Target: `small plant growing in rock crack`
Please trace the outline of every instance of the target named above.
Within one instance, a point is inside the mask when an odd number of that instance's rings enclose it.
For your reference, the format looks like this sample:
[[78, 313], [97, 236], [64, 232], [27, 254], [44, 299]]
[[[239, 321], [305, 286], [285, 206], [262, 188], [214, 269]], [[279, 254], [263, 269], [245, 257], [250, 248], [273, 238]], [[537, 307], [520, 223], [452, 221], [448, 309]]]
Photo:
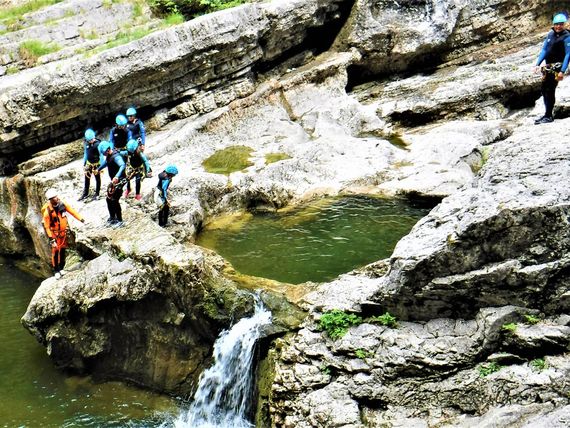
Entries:
[[319, 321], [319, 325], [320, 329], [325, 331], [331, 339], [335, 340], [345, 335], [349, 327], [361, 324], [363, 320], [361, 317], [354, 314], [347, 314], [346, 312], [339, 310], [333, 310], [323, 314]]
[[371, 316], [370, 321], [374, 323], [378, 323], [384, 326], [386, 326], [392, 328], [396, 328], [397, 326], [397, 319], [388, 312], [384, 314], [379, 316], [372, 317]]
[[328, 366], [324, 364], [320, 366], [319, 369], [321, 372], [322, 373], [329, 376], [331, 375], [331, 372], [330, 367], [328, 367]]
[[355, 353], [356, 357], [360, 359], [365, 359], [372, 356], [374, 354], [370, 351], [367, 351], [363, 349], [360, 348], [355, 351]]
[[510, 332], [514, 332], [516, 330], [517, 326], [517, 324], [515, 323], [507, 323], [502, 326], [502, 330]]
[[526, 325], [527, 324], [532, 325], [536, 324], [542, 320], [538, 317], [531, 314], [525, 314], [524, 316]]
[[530, 362], [531, 367], [535, 370], [537, 371], [541, 371], [547, 368], [548, 366], [546, 362], [543, 358], [538, 358], [531, 361]]
[[500, 370], [502, 366], [495, 362], [489, 362], [491, 363], [486, 363], [479, 366], [479, 372], [481, 377], [485, 377]]

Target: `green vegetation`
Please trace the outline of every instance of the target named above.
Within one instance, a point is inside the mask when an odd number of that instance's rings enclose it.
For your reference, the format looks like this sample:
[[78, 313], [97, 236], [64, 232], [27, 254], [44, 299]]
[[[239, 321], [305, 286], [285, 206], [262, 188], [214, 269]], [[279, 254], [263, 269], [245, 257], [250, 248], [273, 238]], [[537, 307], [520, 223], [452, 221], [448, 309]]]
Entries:
[[277, 162], [283, 160], [289, 159], [292, 157], [285, 153], [276, 152], [274, 153], [269, 153], [265, 155], [265, 160], [266, 164], [269, 164]]
[[347, 314], [346, 312], [339, 310], [333, 310], [323, 314], [319, 321], [320, 328], [325, 331], [331, 339], [335, 340], [345, 335], [349, 327], [360, 324], [363, 322], [362, 318], [354, 314]]
[[99, 46], [88, 53], [90, 55], [128, 43], [132, 41], [137, 40], [149, 34], [155, 30], [148, 28], [136, 28], [130, 31], [121, 31], [116, 34], [114, 39], [109, 41], [103, 45]]
[[230, 173], [243, 170], [252, 165], [254, 165], [248, 160], [253, 150], [246, 146], [231, 146], [227, 148], [216, 152], [205, 160], [202, 164], [206, 171], [212, 173], [229, 175]]
[[372, 356], [374, 354], [371, 352], [360, 348], [355, 351], [355, 353], [356, 357], [360, 359], [364, 359]]
[[9, 75], [17, 73], [19, 70], [19, 68], [15, 66], [8, 66], [6, 70], [6, 74]]
[[524, 316], [526, 325], [527, 324], [532, 325], [536, 324], [542, 320], [538, 317], [530, 314], [525, 314]]
[[541, 371], [547, 368], [548, 366], [545, 360], [541, 358], [538, 358], [531, 361], [530, 362], [531, 367], [537, 371]]
[[509, 332], [513, 332], [516, 330], [517, 326], [517, 324], [515, 323], [507, 323], [502, 326], [502, 330], [509, 331]]
[[373, 317], [370, 318], [370, 321], [376, 323], [392, 328], [396, 328], [397, 326], [397, 319], [388, 312], [384, 314], [379, 316]]
[[184, 16], [180, 13], [175, 12], [168, 15], [164, 18], [163, 19], [163, 27], [167, 27], [183, 23], [185, 19], [184, 20]]
[[498, 371], [503, 367], [495, 362], [489, 362], [491, 363], [482, 364], [479, 368], [479, 372], [481, 377], [484, 377], [489, 375]]
[[26, 65], [26, 66], [30, 67], [35, 65], [40, 57], [47, 54], [60, 50], [62, 48], [60, 46], [54, 43], [45, 43], [39, 40], [28, 40], [21, 43], [18, 51], [21, 58]]
[[181, 14], [188, 19], [205, 14], [220, 10], [231, 8], [247, 2], [247, 0], [147, 0], [152, 11], [157, 15], [162, 17], [177, 13]]
[[319, 368], [321, 372], [322, 373], [326, 375], [331, 375], [331, 371], [329, 367], [328, 366], [323, 364]]
[[7, 20], [12, 20], [19, 19], [23, 15], [30, 12], [33, 12], [47, 6], [59, 3], [63, 0], [32, 0], [24, 3], [20, 5], [4, 9], [0, 9], [0, 21]]

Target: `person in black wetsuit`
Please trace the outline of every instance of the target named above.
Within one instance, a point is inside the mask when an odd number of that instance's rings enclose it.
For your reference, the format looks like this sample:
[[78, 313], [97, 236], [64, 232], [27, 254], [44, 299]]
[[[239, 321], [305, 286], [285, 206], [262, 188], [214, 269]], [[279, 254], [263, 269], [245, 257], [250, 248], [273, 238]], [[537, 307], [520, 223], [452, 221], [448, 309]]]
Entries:
[[114, 148], [120, 150], [124, 150], [128, 141], [132, 138], [131, 133], [127, 127], [127, 119], [123, 114], [117, 115], [115, 120], [116, 124], [110, 131], [109, 140], [113, 147]]
[[[542, 49], [537, 59], [535, 69], [536, 72], [542, 72], [542, 80], [541, 91], [543, 98], [545, 109], [545, 115], [535, 120], [535, 124], [539, 124], [550, 123], [554, 120], [553, 111], [555, 103], [555, 92], [559, 81], [563, 80], [564, 76], [569, 64], [570, 56], [570, 32], [564, 28], [568, 20], [566, 14], [562, 13], [557, 13], [553, 19], [553, 26], [551, 30], [544, 41]], [[542, 62], [546, 64], [541, 67]]]
[[99, 145], [101, 141], [96, 138], [95, 132], [91, 129], [87, 129], [84, 134], [84, 155], [83, 159], [84, 173], [84, 188], [82, 194], [78, 200], [80, 201], [86, 199], [89, 193], [90, 181], [91, 176], [94, 175], [96, 184], [95, 193], [92, 199], [94, 200], [99, 198], [99, 196], [101, 185], [101, 177], [98, 168], [100, 164], [100, 160], [101, 156], [99, 152]]
[[146, 133], [145, 129], [144, 124], [140, 119], [136, 117], [137, 112], [134, 107], [127, 108], [126, 115], [128, 120], [127, 127], [131, 134], [131, 138], [138, 141], [141, 145], [140, 149], [143, 153], [144, 151], [146, 139]]
[[107, 222], [107, 224], [116, 228], [123, 226], [122, 210], [119, 202], [122, 192], [122, 188], [126, 182], [125, 171], [126, 165], [123, 158], [118, 150], [113, 148], [110, 142], [104, 141], [99, 144], [100, 153], [105, 157], [99, 168], [99, 172], [107, 166], [109, 175], [112, 180], [107, 189], [107, 196], [106, 201], [110, 217]]

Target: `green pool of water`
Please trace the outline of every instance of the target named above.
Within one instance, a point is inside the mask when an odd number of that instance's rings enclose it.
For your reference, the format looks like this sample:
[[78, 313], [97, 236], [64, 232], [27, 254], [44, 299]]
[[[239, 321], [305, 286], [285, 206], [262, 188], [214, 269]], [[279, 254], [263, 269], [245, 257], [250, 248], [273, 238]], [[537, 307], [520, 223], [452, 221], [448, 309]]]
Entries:
[[367, 264], [390, 256], [398, 240], [407, 233], [419, 219], [427, 214], [428, 208], [414, 207], [402, 201], [358, 196], [321, 200], [288, 212], [268, 213], [221, 219], [205, 228], [198, 237], [197, 244], [214, 250], [228, 260], [240, 273], [273, 279], [294, 284], [310, 281], [320, 282], [329, 280], [341, 274]]
[[178, 405], [174, 400], [116, 382], [98, 383], [91, 382], [89, 378], [65, 375], [54, 368], [45, 350], [20, 323], [20, 319], [24, 313], [30, 300], [39, 284], [38, 280], [7, 265], [0, 263], [0, 300], [2, 307], [0, 314], [0, 427], [129, 427], [158, 427], [167, 414], [176, 414]]

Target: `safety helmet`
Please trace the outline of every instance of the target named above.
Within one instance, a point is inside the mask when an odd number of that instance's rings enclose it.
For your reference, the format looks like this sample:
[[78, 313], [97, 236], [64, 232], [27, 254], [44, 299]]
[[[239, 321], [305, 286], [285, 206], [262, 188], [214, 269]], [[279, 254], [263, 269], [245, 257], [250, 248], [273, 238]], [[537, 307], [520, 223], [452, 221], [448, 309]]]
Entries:
[[137, 140], [132, 139], [130, 140], [129, 140], [126, 146], [127, 151], [130, 153], [134, 153], [138, 147], [139, 144]]
[[165, 168], [165, 172], [172, 175], [177, 175], [178, 173], [178, 169], [173, 165], [169, 165]]
[[128, 108], [126, 112], [126, 116], [136, 116], [136, 112], [137, 113], [135, 108], [133, 107], [129, 107], [131, 108]]
[[112, 144], [108, 141], [103, 141], [99, 144], [98, 149], [101, 155], [104, 155], [107, 151], [108, 150], [112, 148]]
[[96, 135], [94, 131], [91, 129], [87, 129], [84, 134], [84, 137], [86, 141], [90, 141], [94, 139], [95, 139]]
[[58, 192], [55, 189], [51, 188], [45, 192], [45, 196], [48, 200], [58, 196]]
[[127, 124], [127, 119], [124, 115], [120, 114], [116, 116], [116, 124], [120, 126], [123, 126]]
[[567, 23], [568, 19], [566, 15], [562, 13], [557, 13], [553, 18], [553, 24]]

